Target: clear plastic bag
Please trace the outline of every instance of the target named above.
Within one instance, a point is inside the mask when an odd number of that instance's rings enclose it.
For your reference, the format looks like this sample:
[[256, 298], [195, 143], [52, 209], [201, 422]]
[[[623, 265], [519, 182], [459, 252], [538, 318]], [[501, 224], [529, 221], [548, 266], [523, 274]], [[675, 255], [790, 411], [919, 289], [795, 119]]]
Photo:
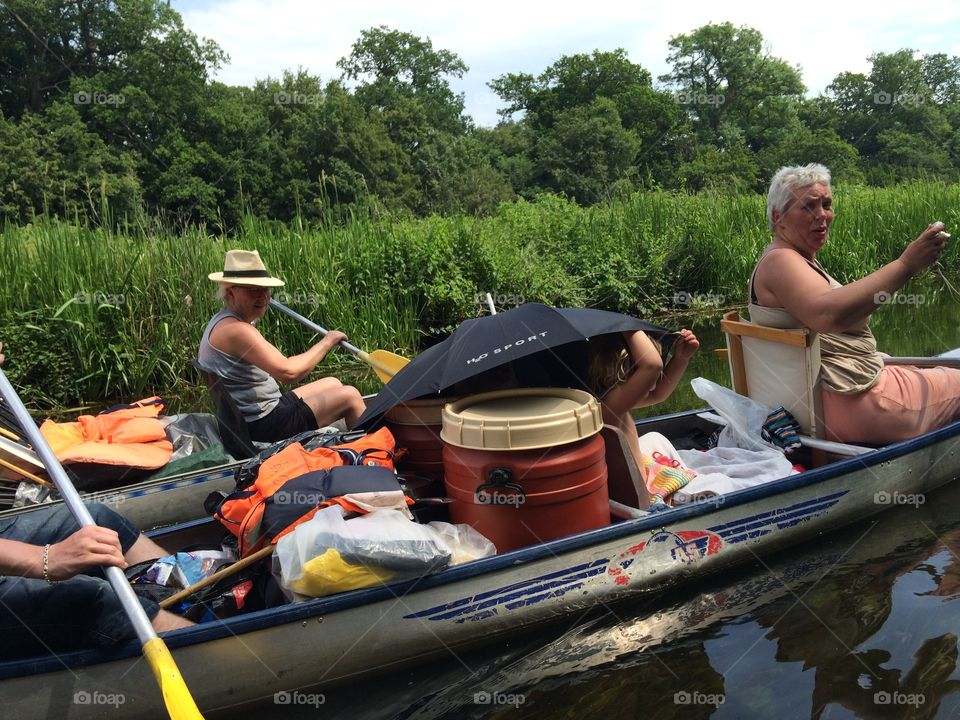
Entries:
[[432, 521], [427, 526], [436, 531], [451, 553], [451, 565], [459, 564], [484, 557], [495, 555], [497, 551], [493, 543], [468, 524], [459, 524], [455, 525], [439, 521]]
[[450, 550], [435, 529], [415, 523], [397, 510], [379, 510], [348, 520], [344, 520], [340, 506], [335, 505], [318, 511], [311, 520], [301, 525], [278, 541], [276, 552], [282, 586], [293, 593], [315, 597], [374, 585], [378, 583], [427, 574], [446, 567], [451, 559]]
[[762, 440], [761, 435], [762, 428], [767, 418], [773, 410], [751, 399], [699, 376], [690, 381], [695, 394], [707, 403], [728, 422], [720, 434], [717, 447], [736, 447], [749, 450], [763, 450], [777, 447]]

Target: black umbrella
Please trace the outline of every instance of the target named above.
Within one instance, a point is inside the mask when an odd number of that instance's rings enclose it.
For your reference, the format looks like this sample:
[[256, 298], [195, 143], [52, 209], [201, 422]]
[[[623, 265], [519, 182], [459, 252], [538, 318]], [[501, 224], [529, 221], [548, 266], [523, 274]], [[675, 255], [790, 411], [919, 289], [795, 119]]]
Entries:
[[402, 402], [418, 398], [482, 392], [511, 386], [526, 387], [584, 387], [590, 349], [589, 338], [617, 332], [641, 330], [660, 341], [666, 351], [676, 334], [637, 318], [618, 313], [588, 308], [556, 308], [536, 303], [528, 303], [505, 312], [465, 321], [446, 339], [417, 356], [387, 383], [357, 422], [357, 427], [372, 428], [389, 409]]

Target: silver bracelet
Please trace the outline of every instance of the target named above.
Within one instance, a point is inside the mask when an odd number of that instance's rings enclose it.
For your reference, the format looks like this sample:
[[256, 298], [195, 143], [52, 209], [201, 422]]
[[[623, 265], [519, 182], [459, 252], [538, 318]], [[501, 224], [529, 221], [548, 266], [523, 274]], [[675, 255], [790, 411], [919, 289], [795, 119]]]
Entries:
[[48, 542], [43, 548], [42, 569], [42, 577], [50, 586], [56, 583], [49, 576], [49, 551], [51, 546]]

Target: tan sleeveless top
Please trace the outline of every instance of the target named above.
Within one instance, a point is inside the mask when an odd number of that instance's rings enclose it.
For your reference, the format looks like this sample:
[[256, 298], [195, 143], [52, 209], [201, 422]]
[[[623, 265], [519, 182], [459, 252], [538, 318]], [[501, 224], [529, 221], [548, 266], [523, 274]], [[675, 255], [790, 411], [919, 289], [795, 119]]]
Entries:
[[[867, 391], [878, 382], [883, 365], [882, 356], [878, 353], [875, 337], [869, 328], [869, 316], [842, 333], [819, 333], [822, 368], [821, 373], [822, 381], [827, 388], [840, 394], [854, 394]], [[799, 328], [804, 326], [785, 309], [760, 305], [754, 289], [754, 277], [757, 269], [765, 257], [764, 253], [754, 270], [749, 283], [750, 299], [748, 310], [751, 321], [757, 324], [777, 328]], [[808, 264], [830, 284], [831, 288], [841, 287], [840, 283], [829, 275], [818, 261], [805, 259]]]

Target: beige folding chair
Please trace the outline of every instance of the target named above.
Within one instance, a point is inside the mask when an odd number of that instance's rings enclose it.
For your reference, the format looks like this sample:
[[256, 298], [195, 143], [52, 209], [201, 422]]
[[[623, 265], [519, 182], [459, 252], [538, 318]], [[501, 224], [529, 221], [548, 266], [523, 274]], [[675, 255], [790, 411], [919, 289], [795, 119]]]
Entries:
[[721, 321], [721, 328], [726, 337], [728, 359], [734, 391], [771, 408], [782, 406], [796, 418], [804, 435], [816, 438], [824, 437], [820, 397], [820, 350], [818, 334], [806, 328], [794, 329], [780, 329], [758, 325], [741, 319], [736, 311], [728, 311]]

